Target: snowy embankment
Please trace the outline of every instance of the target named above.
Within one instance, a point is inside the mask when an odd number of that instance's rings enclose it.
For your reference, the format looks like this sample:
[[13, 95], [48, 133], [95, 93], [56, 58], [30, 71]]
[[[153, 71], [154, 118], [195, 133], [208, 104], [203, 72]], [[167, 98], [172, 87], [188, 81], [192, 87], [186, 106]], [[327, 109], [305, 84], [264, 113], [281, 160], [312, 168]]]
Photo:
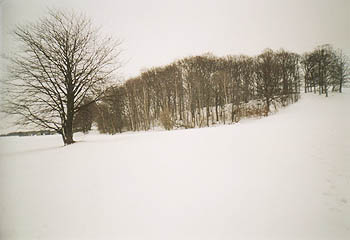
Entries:
[[101, 239], [152, 239], [197, 240], [210, 239], [283, 239], [312, 240], [333, 239], [346, 240], [350, 238], [350, 91], [327, 98], [311, 94], [303, 95], [301, 100], [271, 116], [255, 120], [247, 120], [237, 124], [210, 128], [162, 132], [128, 133], [112, 136], [90, 134], [77, 136], [78, 143], [63, 148], [60, 136], [26, 137], [8, 137], [0, 139], [0, 240], [23, 239], [74, 239], [78, 240]]

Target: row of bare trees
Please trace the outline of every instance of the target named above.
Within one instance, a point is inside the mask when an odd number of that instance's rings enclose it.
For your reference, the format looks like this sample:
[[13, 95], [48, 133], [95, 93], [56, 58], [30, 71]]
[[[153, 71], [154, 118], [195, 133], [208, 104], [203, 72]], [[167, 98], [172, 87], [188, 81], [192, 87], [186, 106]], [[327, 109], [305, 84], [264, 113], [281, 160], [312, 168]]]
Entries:
[[98, 128], [101, 132], [110, 133], [120, 132], [124, 130], [147, 130], [161, 124], [167, 129], [178, 127], [190, 128], [208, 126], [218, 123], [230, 123], [239, 121], [243, 117], [268, 115], [272, 106], [284, 105], [298, 100], [300, 86], [299, 55], [283, 50], [275, 52], [269, 49], [256, 57], [240, 56], [230, 56], [219, 58], [209, 54], [185, 58], [163, 67], [152, 68], [144, 72], [137, 77], [128, 80], [123, 84], [110, 88], [103, 101], [96, 106]]
[[102, 38], [98, 29], [93, 26], [90, 19], [81, 14], [50, 9], [48, 16], [35, 22], [18, 26], [13, 33], [20, 45], [9, 59], [9, 73], [1, 94], [4, 98], [2, 111], [19, 116], [17, 123], [23, 125], [29, 125], [61, 134], [64, 145], [74, 143], [73, 131], [88, 131], [95, 121], [101, 132], [114, 134], [126, 130], [146, 130], [160, 125], [169, 130], [175, 127], [189, 128], [207, 126], [219, 123], [230, 123], [239, 121], [243, 117], [268, 115], [272, 109], [297, 101], [300, 91], [302, 74], [304, 78], [305, 92], [313, 91], [328, 95], [328, 89], [341, 92], [344, 84], [350, 76], [348, 61], [342, 51], [336, 51], [329, 45], [320, 46], [313, 51], [300, 56], [294, 53], [282, 50], [278, 51], [266, 50], [256, 57], [242, 56], [230, 56], [218, 58], [210, 54], [184, 58], [166, 66], [149, 69], [138, 76], [116, 86], [110, 84], [115, 72], [119, 67], [119, 42], [108, 37]]

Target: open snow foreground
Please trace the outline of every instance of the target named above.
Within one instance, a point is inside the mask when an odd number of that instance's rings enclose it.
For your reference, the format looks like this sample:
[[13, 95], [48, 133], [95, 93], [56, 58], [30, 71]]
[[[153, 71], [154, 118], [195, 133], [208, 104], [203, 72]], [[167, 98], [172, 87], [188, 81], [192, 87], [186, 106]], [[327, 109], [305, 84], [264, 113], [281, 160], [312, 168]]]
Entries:
[[161, 132], [128, 133], [112, 136], [92, 134], [75, 137], [80, 142], [63, 148], [60, 136], [26, 137], [6, 137], [0, 139], [0, 240], [25, 239], [71, 240], [110, 239], [129, 240], [133, 239], [172, 240], [270, 239], [350, 240], [350, 91], [327, 98], [312, 94], [303, 95], [300, 101], [266, 118], [244, 121], [238, 124], [210, 128]]

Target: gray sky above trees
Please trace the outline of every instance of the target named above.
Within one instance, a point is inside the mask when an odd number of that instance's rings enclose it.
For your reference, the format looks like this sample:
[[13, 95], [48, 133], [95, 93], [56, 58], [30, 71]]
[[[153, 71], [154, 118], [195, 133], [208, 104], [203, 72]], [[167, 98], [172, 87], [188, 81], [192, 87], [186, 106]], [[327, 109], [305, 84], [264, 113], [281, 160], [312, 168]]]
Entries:
[[109, 34], [116, 38], [123, 40], [123, 60], [126, 62], [122, 70], [124, 77], [136, 76], [144, 68], [166, 64], [185, 56], [211, 52], [219, 56], [230, 54], [241, 54], [256, 55], [266, 48], [278, 49], [282, 48], [299, 53], [311, 50], [318, 45], [329, 43], [337, 48], [341, 48], [350, 56], [350, 0], [293, 0], [289, 1], [273, 0], [217, 0], [213, 1], [203, 0], [178, 0], [174, 1], [158, 0], [149, 0], [145, 1], [135, 0], [122, 1], [114, 0], [29, 0], [1, 0], [1, 51], [7, 51], [15, 46], [8, 36], [8, 32], [17, 24], [33, 21], [44, 15], [48, 7], [73, 9], [85, 13], [92, 18], [94, 24], [101, 26], [103, 33]]

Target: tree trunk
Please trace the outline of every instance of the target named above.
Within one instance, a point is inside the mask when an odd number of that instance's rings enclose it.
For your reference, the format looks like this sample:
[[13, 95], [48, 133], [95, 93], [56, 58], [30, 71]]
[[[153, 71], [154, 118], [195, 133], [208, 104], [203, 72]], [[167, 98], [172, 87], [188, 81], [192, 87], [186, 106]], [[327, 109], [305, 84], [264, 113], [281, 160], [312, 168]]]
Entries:
[[68, 114], [67, 117], [66, 125], [64, 129], [64, 144], [67, 145], [74, 143], [73, 136], [73, 115], [69, 116], [71, 114]]
[[215, 101], [215, 105], [216, 119], [217, 123], [219, 121], [218, 108], [218, 96], [216, 96]]
[[265, 116], [268, 116], [268, 114], [270, 110], [270, 100], [267, 96], [266, 98], [266, 103]]
[[342, 93], [343, 79], [342, 75], [340, 78], [339, 87], [339, 93]]
[[73, 136], [73, 128], [74, 110], [74, 95], [72, 94], [68, 94], [67, 99], [67, 113], [65, 123], [63, 129], [65, 141], [64, 140], [65, 145], [68, 145], [74, 143]]
[[209, 123], [209, 117], [210, 113], [209, 108], [209, 104], [207, 104], [206, 109], [207, 110], [206, 113], [207, 126], [209, 127], [210, 126]]
[[232, 100], [231, 113], [231, 121], [233, 124], [234, 120], [234, 104]]

